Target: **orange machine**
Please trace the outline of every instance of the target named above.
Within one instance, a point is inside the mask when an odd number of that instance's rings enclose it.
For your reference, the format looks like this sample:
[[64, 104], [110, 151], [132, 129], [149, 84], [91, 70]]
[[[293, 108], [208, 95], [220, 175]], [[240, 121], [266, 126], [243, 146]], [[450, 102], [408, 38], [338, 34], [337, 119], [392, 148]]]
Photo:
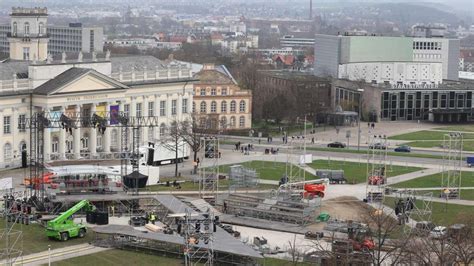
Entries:
[[293, 191], [290, 193], [298, 192], [303, 198], [308, 199], [312, 199], [316, 197], [324, 198], [325, 194], [325, 190], [329, 183], [329, 179], [325, 178], [321, 179], [311, 180], [298, 182], [288, 183], [282, 184], [279, 188], [279, 192], [286, 191]]
[[51, 184], [53, 180], [54, 176], [54, 173], [48, 172], [44, 174], [43, 174], [42, 178], [39, 178], [35, 177], [31, 179], [29, 178], [24, 178], [24, 180], [23, 184], [26, 186], [35, 186], [41, 184]]
[[324, 183], [320, 183], [318, 184], [305, 184], [304, 186], [304, 190], [303, 197], [306, 198], [311, 198], [318, 197], [323, 198], [325, 194], [325, 190], [326, 186]]

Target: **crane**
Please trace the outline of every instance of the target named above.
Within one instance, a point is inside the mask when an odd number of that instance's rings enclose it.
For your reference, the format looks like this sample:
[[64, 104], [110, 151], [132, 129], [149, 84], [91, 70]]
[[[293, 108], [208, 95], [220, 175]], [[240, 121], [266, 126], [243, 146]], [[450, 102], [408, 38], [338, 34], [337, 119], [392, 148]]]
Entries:
[[63, 241], [67, 241], [70, 237], [84, 237], [86, 233], [86, 227], [83, 223], [75, 224], [71, 216], [83, 208], [90, 211], [95, 210], [95, 206], [91, 204], [88, 200], [82, 200], [74, 206], [47, 223], [46, 234], [49, 239], [55, 239]]
[[[303, 181], [290, 183], [281, 184], [278, 190], [280, 192], [288, 190], [302, 190], [300, 194], [304, 197], [302, 198], [307, 198], [311, 199], [315, 197], [324, 197], [325, 193], [326, 185], [327, 187], [329, 183], [329, 179], [325, 178], [321, 178], [323, 179], [319, 179]], [[301, 188], [302, 185], [302, 189]]]

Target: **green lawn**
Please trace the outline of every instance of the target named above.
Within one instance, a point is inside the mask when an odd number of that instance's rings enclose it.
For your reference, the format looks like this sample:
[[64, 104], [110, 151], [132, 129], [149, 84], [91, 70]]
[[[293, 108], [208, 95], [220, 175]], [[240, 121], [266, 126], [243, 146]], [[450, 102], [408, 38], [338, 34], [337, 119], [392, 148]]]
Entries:
[[[462, 200], [470, 200], [474, 201], [474, 189], [462, 189], [461, 191], [461, 195], [460, 195]], [[433, 192], [433, 197], [439, 197], [439, 196], [441, 192], [440, 190], [429, 190], [427, 191]]]
[[183, 259], [175, 258], [171, 258], [137, 252], [130, 251], [124, 250], [108, 250], [84, 256], [77, 257], [57, 262], [52, 263], [52, 265], [59, 266], [71, 266], [90, 265], [113, 266], [122, 265], [126, 266], [133, 265], [155, 265], [178, 266], [183, 265]]
[[[177, 188], [172, 186], [173, 181], [176, 180], [184, 180], [181, 178], [164, 178], [166, 179], [161, 179], [161, 182], [166, 182], [167, 180], [170, 181], [170, 186], [162, 185], [154, 185], [148, 186], [144, 189], [141, 190], [143, 191], [149, 191], [153, 192], [162, 191], [180, 191]], [[196, 182], [196, 183], [191, 180], [187, 179], [185, 183], [180, 183], [182, 192], [183, 191], [198, 191], [199, 189], [199, 183]], [[256, 187], [250, 189], [261, 189], [259, 190], [273, 189], [277, 188], [277, 185], [264, 184], [260, 184]], [[228, 189], [229, 185], [229, 181], [227, 180], [219, 180], [219, 188], [220, 190], [224, 189], [224, 190]]]
[[[474, 206], [469, 206], [454, 204], [448, 204], [446, 209], [446, 203], [432, 202], [432, 220], [435, 224], [440, 225], [448, 226], [453, 224], [457, 222], [456, 219], [458, 214], [463, 213], [474, 213]], [[393, 208], [395, 207], [396, 198], [390, 197], [386, 197], [384, 204]], [[417, 201], [416, 205], [421, 205], [421, 201]]]
[[[402, 188], [418, 188], [441, 187], [442, 173], [437, 173], [439, 174], [435, 174], [421, 177], [403, 182], [392, 185], [395, 187]], [[463, 171], [461, 174], [462, 177], [461, 184], [462, 187], [474, 187], [474, 172], [467, 172]]]
[[[422, 131], [418, 131], [389, 137], [389, 139], [398, 140], [405, 140], [409, 141], [411, 140], [415, 141], [420, 140], [443, 140], [445, 134], [449, 132], [450, 131], [443, 132], [439, 131], [435, 131], [423, 130]], [[466, 139], [474, 139], [474, 132], [473, 134], [467, 133], [468, 134], [463, 134], [463, 138]]]
[[[389, 139], [397, 140], [401, 140], [412, 141], [406, 144], [413, 147], [428, 148], [442, 148], [444, 139], [444, 135], [449, 131], [444, 132], [438, 131], [423, 130], [389, 137]], [[474, 133], [464, 133], [463, 136], [463, 150], [468, 151], [474, 151]]]
[[[366, 181], [367, 177], [367, 165], [366, 161], [361, 161], [361, 163], [355, 162], [334, 161], [320, 160], [315, 160], [309, 166], [315, 169], [323, 169], [340, 170], [344, 170], [344, 174], [349, 183], [362, 183]], [[416, 171], [422, 170], [422, 168], [413, 167], [397, 166], [388, 167], [388, 177], [395, 176]]]
[[[112, 266], [120, 266], [139, 265], [180, 266], [185, 264], [182, 258], [176, 258], [166, 257], [138, 252], [123, 250], [108, 250], [88, 255], [72, 258], [57, 262], [53, 262], [52, 265], [57, 266], [76, 266], [89, 265]], [[258, 265], [285, 266], [293, 265], [291, 261], [272, 258], [258, 259]], [[296, 266], [305, 266], [311, 264], [299, 262]]]
[[[23, 238], [23, 242], [18, 244], [23, 244], [23, 254], [26, 255], [39, 252], [48, 250], [48, 245], [50, 245], [52, 249], [65, 247], [78, 244], [90, 242], [93, 238], [93, 233], [90, 231], [87, 232], [86, 237], [82, 238], [73, 238], [65, 242], [49, 240], [46, 235], [45, 229], [38, 224], [34, 224], [26, 225], [15, 224], [14, 228], [19, 231], [21, 227]], [[2, 229], [5, 227], [5, 222], [3, 219], [0, 221], [0, 225]], [[5, 242], [1, 240], [0, 247], [2, 250], [5, 246]], [[19, 246], [14, 246], [17, 248]]]
[[[304, 171], [297, 166], [293, 165], [293, 167], [287, 166], [286, 163], [281, 162], [259, 161], [250, 161], [241, 163], [240, 164], [248, 168], [255, 169], [259, 175], [259, 179], [273, 180], [277, 181], [287, 173], [289, 174], [292, 172], [294, 176], [300, 171], [302, 175]], [[218, 169], [222, 173], [229, 173], [231, 165], [223, 165]], [[305, 179], [315, 179], [316, 177], [311, 174], [306, 172]]]
[[[441, 155], [423, 154], [414, 152], [408, 153], [389, 151], [388, 150], [387, 155], [392, 156], [408, 157], [425, 158], [439, 159], [443, 159], [443, 156]], [[362, 149], [358, 151], [359, 150], [349, 149], [332, 148], [314, 147], [308, 147], [307, 150], [321, 151], [334, 152], [344, 153], [363, 154], [367, 155], [367, 150]]]
[[470, 124], [466, 124], [462, 125], [450, 126], [437, 128], [435, 129], [439, 130], [453, 131], [470, 132], [474, 132], [474, 125]]

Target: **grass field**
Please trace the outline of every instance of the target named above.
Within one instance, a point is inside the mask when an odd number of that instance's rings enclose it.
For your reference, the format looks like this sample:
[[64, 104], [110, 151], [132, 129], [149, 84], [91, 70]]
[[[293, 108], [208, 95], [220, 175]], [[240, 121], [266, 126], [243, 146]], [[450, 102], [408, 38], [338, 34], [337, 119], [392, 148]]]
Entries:
[[[447, 204], [447, 209], [445, 203], [432, 202], [432, 220], [435, 224], [447, 226], [456, 223], [456, 219], [458, 214], [466, 213], [470, 213], [474, 212], [474, 206], [469, 206], [454, 204]], [[387, 196], [384, 204], [393, 208], [395, 207], [396, 198], [388, 197]], [[421, 201], [417, 201], [417, 205], [421, 207]]]
[[[26, 255], [39, 252], [48, 250], [48, 245], [50, 245], [52, 249], [65, 247], [78, 244], [90, 242], [93, 238], [92, 232], [87, 232], [86, 237], [82, 238], [73, 238], [65, 242], [49, 240], [46, 235], [44, 227], [40, 226], [39, 224], [35, 224], [25, 225], [15, 224], [14, 229], [18, 230], [22, 229], [23, 242], [16, 244], [23, 247], [23, 254]], [[0, 247], [2, 251], [5, 246], [5, 242], [1, 240]], [[4, 228], [6, 222], [2, 219], [0, 223], [1, 228]], [[20, 246], [15, 246], [16, 249]]]
[[[143, 253], [124, 250], [108, 250], [88, 255], [77, 257], [57, 262], [51, 264], [55, 266], [76, 266], [89, 265], [112, 266], [149, 265], [178, 266], [184, 265], [183, 259], [177, 258], [166, 257]], [[258, 259], [259, 265], [284, 266], [293, 265], [291, 261], [271, 258]], [[305, 266], [311, 264], [303, 263], [297, 263], [296, 266]]]
[[[400, 152], [388, 151], [386, 155], [393, 156], [407, 157], [424, 158], [439, 159], [443, 159], [443, 156], [439, 155], [428, 154], [412, 153], [406, 153]], [[362, 154], [366, 155], [367, 154], [367, 150], [360, 150], [348, 149], [330, 148], [312, 147], [308, 147], [307, 150], [321, 151], [334, 152], [345, 153]]]
[[[389, 139], [397, 140], [401, 140], [412, 141], [406, 144], [413, 147], [428, 148], [441, 148], [443, 144], [444, 135], [449, 131], [441, 132], [443, 131], [436, 131], [425, 130], [409, 133], [389, 137]], [[463, 136], [463, 150], [468, 151], [474, 151], [474, 133], [464, 133]], [[455, 129], [456, 127], [451, 128]]]
[[[398, 140], [405, 140], [409, 141], [414, 140], [412, 141], [423, 140], [443, 140], [444, 135], [448, 132], [437, 131], [421, 130], [423, 131], [418, 131], [389, 137], [389, 139]], [[467, 134], [463, 134], [463, 138], [466, 139], [474, 139], [474, 133], [465, 133]]]
[[[461, 192], [460, 199], [465, 200], [470, 200], [474, 201], [474, 189], [462, 189]], [[433, 192], [433, 197], [439, 197], [439, 196], [441, 192], [440, 190], [429, 190], [427, 191]]]
[[[286, 163], [281, 162], [259, 161], [248, 161], [240, 164], [248, 168], [255, 169], [259, 175], [259, 179], [274, 180], [279, 181], [281, 177], [283, 177], [286, 173], [290, 173], [291, 167], [286, 165]], [[225, 173], [229, 173], [231, 165], [222, 165], [220, 168], [220, 172]], [[316, 177], [310, 173], [306, 173], [306, 179], [315, 179]], [[300, 168], [296, 166], [292, 167], [293, 174], [296, 174]], [[303, 170], [301, 170], [301, 174], [303, 174]]]
[[136, 252], [123, 250], [108, 250], [84, 256], [77, 257], [57, 262], [52, 263], [52, 265], [59, 266], [101, 265], [102, 266], [115, 266], [122, 265], [126, 266], [131, 265], [161, 265], [178, 266], [183, 265], [183, 260], [178, 258], [171, 258]]
[[[392, 185], [398, 188], [420, 188], [441, 187], [442, 177], [442, 173], [437, 173], [439, 174], [435, 174], [421, 177], [403, 182]], [[474, 187], [474, 172], [465, 172], [464, 170], [461, 174], [462, 177], [461, 184], [462, 187]]]
[[[161, 181], [162, 182], [170, 181], [170, 186], [162, 185], [154, 185], [148, 186], [140, 191], [148, 191], [152, 192], [163, 191], [179, 191], [177, 188], [172, 186], [173, 181], [176, 180], [180, 181], [181, 180], [185, 180], [182, 178], [165, 178], [161, 179]], [[198, 191], [199, 189], [199, 183], [195, 182], [191, 181], [193, 180], [186, 179], [186, 182], [182, 183], [180, 183], [182, 192], [183, 191]], [[264, 184], [260, 184], [256, 187], [252, 188], [253, 189], [259, 189], [263, 190], [268, 189], [273, 189], [277, 188], [277, 185]], [[229, 184], [229, 180], [219, 180], [219, 189], [228, 189]]]
[[438, 130], [454, 131], [469, 132], [474, 132], [474, 125], [470, 124], [464, 124], [466, 125], [461, 125], [451, 126], [436, 128]]
[[[360, 163], [354, 162], [335, 161], [319, 160], [315, 160], [309, 166], [315, 169], [319, 169], [344, 170], [344, 174], [349, 183], [362, 183], [366, 181], [367, 175], [367, 165], [365, 161]], [[397, 166], [393, 166], [388, 168], [388, 177], [395, 176], [416, 171], [422, 170], [422, 168], [413, 167]]]

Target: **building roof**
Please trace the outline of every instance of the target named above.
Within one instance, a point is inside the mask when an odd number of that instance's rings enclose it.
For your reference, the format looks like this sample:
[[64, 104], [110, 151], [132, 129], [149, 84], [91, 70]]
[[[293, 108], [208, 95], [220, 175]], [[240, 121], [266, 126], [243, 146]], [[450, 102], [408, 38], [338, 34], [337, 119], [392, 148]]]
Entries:
[[28, 65], [31, 63], [27, 61], [20, 61], [6, 60], [2, 62], [0, 62], [0, 80], [12, 80], [14, 75], [16, 74], [17, 78], [27, 78], [28, 76]]
[[126, 86], [116, 81], [111, 78], [96, 71], [92, 69], [84, 68], [79, 68], [73, 67], [63, 72], [54, 78], [44, 83], [38, 87], [33, 90], [33, 94], [47, 95], [52, 93], [69, 83], [74, 81], [87, 74], [92, 73], [95, 75], [114, 83], [123, 88], [126, 88]]
[[139, 55], [130, 55], [126, 56], [113, 56], [110, 58], [112, 65], [112, 73], [119, 72], [121, 67], [123, 72], [128, 72], [134, 69], [138, 71], [142, 71], [145, 67], [149, 70], [156, 69], [157, 67], [161, 68], [165, 68], [166, 64], [157, 58], [153, 56]]

